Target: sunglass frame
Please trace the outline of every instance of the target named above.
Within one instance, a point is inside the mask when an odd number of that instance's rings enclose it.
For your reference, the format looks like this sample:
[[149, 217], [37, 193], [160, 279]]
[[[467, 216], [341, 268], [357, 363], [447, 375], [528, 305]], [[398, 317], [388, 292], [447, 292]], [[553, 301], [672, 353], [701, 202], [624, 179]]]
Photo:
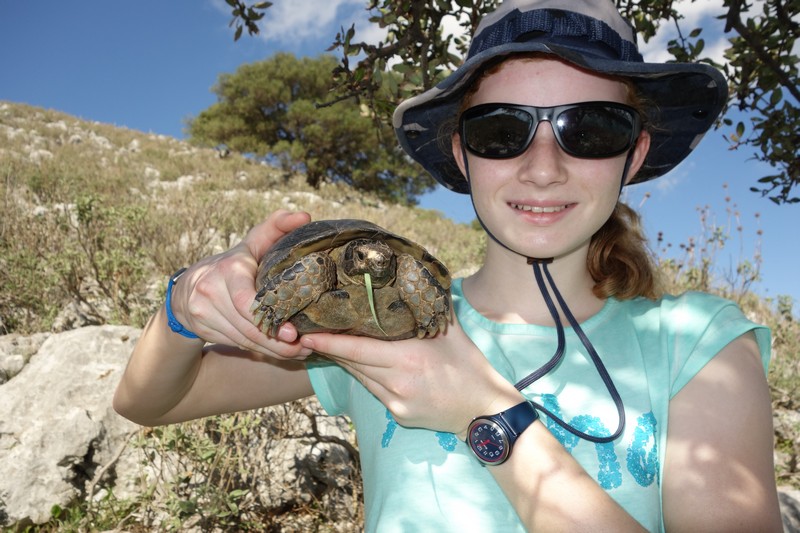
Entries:
[[[634, 146], [641, 132], [642, 126], [641, 116], [636, 109], [628, 105], [617, 102], [603, 101], [592, 101], [566, 104], [548, 107], [531, 106], [518, 104], [496, 102], [481, 104], [466, 109], [459, 118], [459, 132], [462, 144], [467, 151], [479, 157], [489, 159], [509, 159], [517, 157], [526, 151], [531, 144], [541, 122], [545, 121], [550, 123], [558, 144], [567, 154], [584, 159], [598, 159], [614, 157], [628, 151]], [[606, 111], [612, 110], [625, 112], [630, 120], [630, 133], [624, 146], [610, 150], [593, 153], [576, 151], [563, 140], [561, 128], [557, 126], [557, 120], [564, 112], [575, 109], [581, 109], [588, 110], [594, 108], [600, 108]], [[486, 116], [504, 108], [526, 113], [531, 118], [527, 125], [528, 131], [526, 141], [515, 149], [504, 153], [490, 153], [478, 150], [469, 143], [469, 134], [467, 127], [469, 121]], [[625, 116], [615, 112], [617, 117]]]

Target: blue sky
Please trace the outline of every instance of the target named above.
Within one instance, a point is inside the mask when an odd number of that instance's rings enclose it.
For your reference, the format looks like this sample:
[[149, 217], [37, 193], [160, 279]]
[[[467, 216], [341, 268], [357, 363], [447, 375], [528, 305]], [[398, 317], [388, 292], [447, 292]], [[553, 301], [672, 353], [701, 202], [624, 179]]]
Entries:
[[[239, 65], [269, 58], [276, 50], [314, 56], [326, 51], [340, 27], [356, 21], [362, 37], [376, 41], [381, 32], [366, 22], [365, 0], [275, 0], [267, 15], [268, 24], [259, 38], [245, 35], [236, 43], [229, 25], [230, 12], [223, 0], [184, 0], [123, 2], [92, 0], [73, 2], [42, 0], [35, 2], [8, 1], [0, 3], [0, 100], [24, 103], [65, 112], [82, 118], [182, 138], [184, 122], [216, 101], [211, 89], [220, 73], [233, 73]], [[711, 131], [693, 154], [670, 174], [650, 183], [625, 189], [627, 202], [641, 211], [651, 241], [662, 231], [665, 244], [672, 243], [670, 254], [681, 258], [680, 244], [699, 239], [704, 230], [698, 210], [708, 206], [710, 215], [705, 222], [731, 228], [726, 249], [714, 256], [720, 275], [735, 271], [737, 263], [762, 255], [761, 280], [754, 288], [760, 295], [774, 298], [785, 293], [795, 298], [795, 310], [800, 306], [799, 252], [795, 239], [800, 220], [800, 205], [776, 206], [748, 189], [772, 169], [751, 159], [751, 150], [730, 151], [721, 131]], [[714, 15], [720, 13], [722, 0], [699, 0], [693, 3], [683, 2], [678, 6], [690, 21], [704, 26], [707, 51], [719, 57], [725, 43]], [[421, 206], [436, 209], [459, 222], [470, 222], [474, 216], [468, 198], [441, 190], [422, 198]], [[647, 60], [665, 60], [667, 34], [662, 34], [642, 48]]]

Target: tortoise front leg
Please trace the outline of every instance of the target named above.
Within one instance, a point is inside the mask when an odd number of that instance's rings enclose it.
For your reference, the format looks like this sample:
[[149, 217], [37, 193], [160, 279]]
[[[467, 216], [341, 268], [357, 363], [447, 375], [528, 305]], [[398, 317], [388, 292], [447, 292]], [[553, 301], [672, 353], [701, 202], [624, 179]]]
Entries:
[[259, 290], [250, 310], [254, 315], [254, 322], [267, 336], [276, 337], [280, 326], [305, 307], [319, 299], [321, 295], [336, 286], [336, 268], [333, 260], [324, 252], [314, 252], [303, 257], [282, 272], [267, 279], [263, 287]]
[[434, 336], [440, 331], [445, 332], [449, 318], [450, 304], [449, 293], [442, 287], [438, 281], [423, 264], [408, 254], [398, 255], [396, 285], [399, 291], [401, 300], [408, 306], [415, 318], [417, 325], [417, 337]]

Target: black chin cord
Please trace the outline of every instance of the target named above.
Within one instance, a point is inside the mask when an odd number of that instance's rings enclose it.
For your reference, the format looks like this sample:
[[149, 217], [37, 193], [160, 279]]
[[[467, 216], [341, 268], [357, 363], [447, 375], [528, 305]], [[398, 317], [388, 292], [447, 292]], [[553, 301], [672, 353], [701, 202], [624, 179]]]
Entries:
[[[622, 400], [610, 376], [595, 349], [570, 310], [557, 288], [547, 266], [553, 259], [540, 259], [528, 258], [528, 264], [532, 265], [538, 286], [557, 329], [557, 348], [550, 360], [541, 367], [518, 382], [514, 388], [521, 391], [554, 369], [561, 361], [565, 352], [565, 332], [556, 308], [545, 283], [546, 278], [567, 320], [586, 349], [616, 406], [619, 421], [617, 429], [612, 435], [605, 437], [593, 436], [579, 430], [563, 420], [542, 405], [536, 402], [530, 402], [561, 427], [580, 438], [597, 443], [609, 443], [618, 438], [624, 429], [625, 423], [625, 414]], [[490, 238], [512, 252], [521, 255], [497, 239], [483, 222], [476, 208], [470, 185], [470, 196], [477, 219]], [[633, 148], [628, 154], [622, 176], [620, 190], [624, 185], [633, 154]], [[461, 148], [467, 181], [470, 184], [468, 160], [466, 150], [462, 141]]]
[[612, 435], [605, 437], [601, 437], [590, 435], [575, 428], [538, 403], [532, 402], [535, 406], [560, 426], [580, 438], [597, 443], [606, 443], [611, 442], [620, 436], [624, 428], [625, 422], [625, 415], [622, 400], [607, 370], [592, 344], [573, 315], [557, 288], [546, 265], [553, 259], [534, 259], [528, 258], [528, 263], [532, 265], [535, 277], [540, 290], [557, 329], [558, 345], [553, 357], [544, 365], [521, 380], [514, 387], [521, 391], [552, 370], [560, 361], [563, 357], [565, 349], [565, 339], [564, 328], [544, 280], [543, 271], [548, 283], [554, 294], [562, 311], [573, 329], [586, 349], [616, 406], [619, 420], [618, 427]]

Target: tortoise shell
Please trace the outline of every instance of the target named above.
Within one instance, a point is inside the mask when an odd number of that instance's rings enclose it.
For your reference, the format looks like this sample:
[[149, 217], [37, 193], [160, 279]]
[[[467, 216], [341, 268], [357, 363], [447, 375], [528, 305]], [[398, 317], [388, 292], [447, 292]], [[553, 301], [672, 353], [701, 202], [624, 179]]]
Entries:
[[[343, 219], [316, 221], [303, 226], [279, 239], [261, 259], [256, 279], [258, 294], [252, 308], [256, 322], [265, 333], [274, 336], [283, 322], [290, 321], [301, 334], [320, 331], [339, 332], [388, 339], [431, 336], [444, 329], [449, 318], [450, 300], [450, 275], [446, 266], [418, 244], [365, 220]], [[391, 280], [372, 289], [372, 294], [358, 276], [348, 275], [342, 271], [346, 246], [359, 242], [370, 249], [377, 247], [394, 256], [396, 272], [392, 271]]]

